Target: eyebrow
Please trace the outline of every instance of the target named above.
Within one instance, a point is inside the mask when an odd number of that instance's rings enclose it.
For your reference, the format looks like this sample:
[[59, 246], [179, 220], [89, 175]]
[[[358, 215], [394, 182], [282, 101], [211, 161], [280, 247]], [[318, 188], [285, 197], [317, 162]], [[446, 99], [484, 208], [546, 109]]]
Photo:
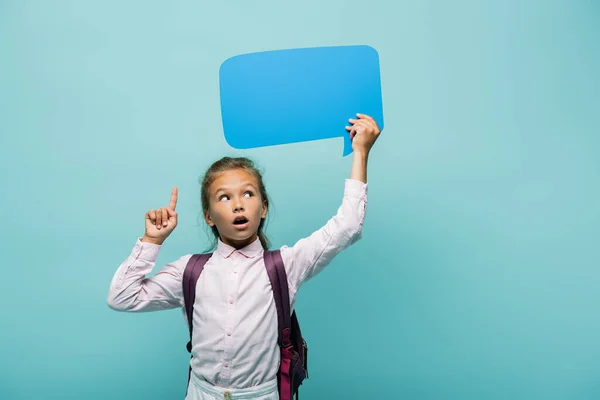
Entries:
[[[257, 190], [256, 186], [252, 183], [251, 182], [247, 182], [239, 186], [243, 189], [249, 187], [247, 186], [251, 186], [254, 190]], [[230, 189], [226, 187], [220, 187], [215, 190], [215, 195], [223, 191], [227, 192]]]

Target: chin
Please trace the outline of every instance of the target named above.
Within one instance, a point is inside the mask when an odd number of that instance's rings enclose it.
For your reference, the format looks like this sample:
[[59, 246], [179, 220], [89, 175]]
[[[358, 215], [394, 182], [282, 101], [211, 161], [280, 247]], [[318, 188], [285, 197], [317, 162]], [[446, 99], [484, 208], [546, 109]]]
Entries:
[[249, 229], [248, 232], [244, 231], [238, 231], [229, 233], [226, 237], [227, 240], [236, 242], [245, 241], [252, 239], [253, 237], [256, 238], [258, 237], [257, 232], [251, 232]]

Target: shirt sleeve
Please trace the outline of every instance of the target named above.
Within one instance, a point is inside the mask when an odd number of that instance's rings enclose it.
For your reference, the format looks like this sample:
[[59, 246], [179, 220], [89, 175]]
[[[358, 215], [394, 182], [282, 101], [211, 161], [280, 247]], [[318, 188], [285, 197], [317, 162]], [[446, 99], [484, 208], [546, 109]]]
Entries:
[[154, 244], [142, 242], [139, 237], [131, 253], [123, 263], [119, 266], [112, 279], [107, 300], [109, 307], [117, 311], [144, 312], [163, 310], [181, 307], [183, 303], [182, 276], [186, 265], [192, 254], [184, 256], [175, 261], [165, 265], [152, 277], [147, 277], [152, 271], [161, 246]]
[[367, 184], [353, 179], [346, 179], [342, 203], [337, 212], [324, 226], [310, 235], [297, 241], [292, 247], [284, 246], [280, 248], [288, 279], [288, 284], [295, 293], [301, 285], [316, 275], [326, 267], [337, 254], [362, 238], [362, 227], [366, 211], [367, 197]]

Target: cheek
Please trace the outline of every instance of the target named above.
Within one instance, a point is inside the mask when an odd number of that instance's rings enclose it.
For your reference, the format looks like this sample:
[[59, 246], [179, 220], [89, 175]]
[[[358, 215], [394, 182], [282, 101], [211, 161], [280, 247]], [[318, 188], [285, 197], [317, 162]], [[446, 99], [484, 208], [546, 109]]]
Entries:
[[212, 216], [214, 221], [218, 223], [220, 223], [225, 219], [222, 212], [217, 211], [219, 210], [214, 210]]
[[216, 203], [212, 204], [209, 209], [208, 214], [210, 218], [214, 224], [220, 224], [221, 220], [223, 219], [222, 214], [223, 214], [221, 210], [220, 209], [220, 204]]
[[265, 209], [263, 205], [259, 200], [255, 205], [256, 215], [261, 216], [264, 212]]

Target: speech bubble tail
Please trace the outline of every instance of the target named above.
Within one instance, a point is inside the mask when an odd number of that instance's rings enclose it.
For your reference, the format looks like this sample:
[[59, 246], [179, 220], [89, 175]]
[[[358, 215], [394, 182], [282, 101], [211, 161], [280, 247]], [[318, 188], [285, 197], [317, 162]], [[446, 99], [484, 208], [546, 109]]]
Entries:
[[350, 135], [345, 135], [344, 138], [344, 146], [343, 157], [344, 157], [352, 153], [353, 151], [352, 146], [352, 142], [349, 136]]

